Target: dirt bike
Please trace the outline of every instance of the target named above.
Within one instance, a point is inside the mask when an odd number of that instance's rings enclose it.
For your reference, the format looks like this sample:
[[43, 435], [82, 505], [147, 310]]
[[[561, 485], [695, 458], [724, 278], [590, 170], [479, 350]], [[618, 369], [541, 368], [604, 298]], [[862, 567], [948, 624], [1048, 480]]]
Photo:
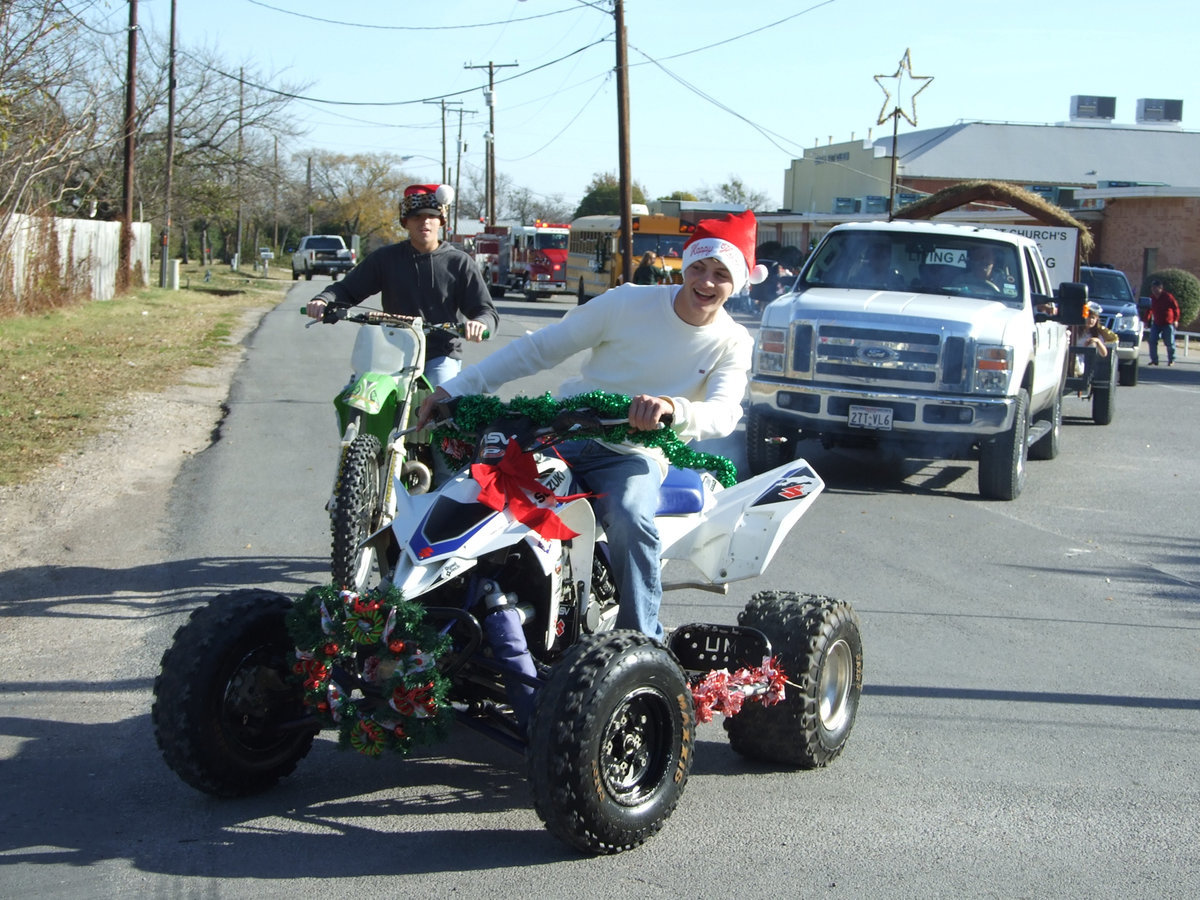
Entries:
[[[387, 745], [406, 753], [423, 730], [451, 717], [524, 754], [536, 812], [553, 835], [588, 853], [614, 853], [639, 845], [660, 830], [680, 799], [692, 767], [696, 724], [720, 710], [732, 749], [745, 757], [803, 769], [827, 765], [843, 751], [854, 723], [862, 687], [862, 644], [858, 619], [849, 604], [814, 595], [761, 591], [748, 602], [735, 625], [697, 623], [676, 628], [665, 645], [638, 632], [612, 630], [619, 603], [607, 543], [586, 496], [575, 494], [571, 471], [553, 447], [567, 438], [623, 434], [627, 419], [578, 410], [557, 410], [547, 425], [507, 410], [472, 430], [473, 462], [430, 494], [396, 491], [396, 517], [369, 539], [383, 568], [388, 601], [320, 588], [295, 601], [265, 590], [242, 590], [218, 597], [194, 612], [163, 657], [152, 714], [157, 741], [169, 766], [188, 784], [211, 795], [238, 796], [263, 791], [294, 770], [322, 725], [339, 729], [343, 741], [374, 756]], [[795, 522], [809, 509], [825, 485], [807, 462], [798, 459], [728, 488], [707, 472], [672, 468], [661, 490], [659, 516], [664, 590], [690, 587], [724, 592], [726, 583], [761, 575]], [[465, 402], [489, 398], [460, 398], [449, 405], [450, 422], [463, 422]], [[421, 623], [399, 626], [416, 608]]]
[[367, 587], [376, 565], [373, 549], [363, 539], [388, 523], [395, 514], [394, 489], [423, 494], [433, 482], [433, 459], [428, 430], [419, 431], [413, 426], [421, 401], [433, 390], [424, 375], [427, 335], [440, 331], [462, 336], [462, 325], [427, 324], [420, 318], [371, 311], [351, 312], [352, 308], [330, 303], [320, 321], [328, 325], [343, 321], [361, 325], [351, 356], [353, 373], [348, 384], [334, 399], [342, 448], [333, 490], [325, 508], [329, 511], [332, 540], [331, 570], [334, 583], [361, 591]]

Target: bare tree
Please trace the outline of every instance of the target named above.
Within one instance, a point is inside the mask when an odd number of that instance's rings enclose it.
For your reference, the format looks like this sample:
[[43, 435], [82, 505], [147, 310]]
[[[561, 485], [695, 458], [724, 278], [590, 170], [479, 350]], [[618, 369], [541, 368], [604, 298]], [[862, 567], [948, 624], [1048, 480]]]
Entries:
[[729, 180], [720, 184], [715, 188], [706, 186], [696, 192], [699, 199], [704, 201], [742, 204], [749, 209], [763, 209], [769, 201], [769, 196], [765, 193], [748, 188], [740, 178], [734, 175], [730, 175]]
[[[415, 181], [401, 170], [402, 158], [394, 154], [339, 154], [326, 151], [314, 151], [306, 155], [312, 161], [313, 209], [315, 219], [327, 224], [335, 231], [347, 235], [357, 234], [375, 244], [394, 242], [399, 236], [399, 202], [404, 188]], [[304, 160], [304, 155], [297, 155], [297, 160]]]

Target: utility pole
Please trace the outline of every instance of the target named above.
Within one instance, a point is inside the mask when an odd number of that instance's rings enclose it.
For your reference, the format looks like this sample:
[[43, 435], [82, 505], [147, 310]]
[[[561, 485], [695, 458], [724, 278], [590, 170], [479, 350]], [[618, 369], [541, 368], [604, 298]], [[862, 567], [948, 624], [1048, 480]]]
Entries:
[[175, 119], [176, 87], [175, 62], [176, 56], [176, 12], [177, 0], [171, 0], [168, 70], [168, 126], [166, 148], [165, 210], [162, 237], [160, 277], [160, 287], [164, 288], [168, 287], [168, 263], [170, 236], [172, 221], [172, 189]]
[[[449, 179], [449, 175], [447, 167], [447, 147], [446, 124], [446, 107], [448, 103], [444, 98], [438, 101], [424, 101], [422, 103], [440, 105], [441, 109], [442, 143], [442, 156], [441, 160], [442, 168], [441, 179], [440, 183], [448, 183]], [[450, 105], [461, 105], [462, 101], [449, 101]]]
[[236, 244], [233, 263], [233, 271], [239, 271], [241, 262], [240, 251], [242, 247], [243, 215], [241, 171], [242, 167], [243, 145], [244, 91], [244, 68], [240, 68], [239, 73], [239, 97], [237, 147], [237, 157], [235, 163], [235, 178], [237, 198]]
[[465, 64], [463, 68], [472, 69], [488, 69], [488, 87], [485, 91], [485, 96], [489, 109], [489, 130], [485, 135], [485, 140], [487, 144], [487, 208], [486, 213], [487, 225], [495, 225], [495, 186], [496, 178], [494, 145], [495, 141], [495, 107], [494, 72], [495, 68], [517, 67], [520, 63], [498, 64], [490, 61], [486, 66]]
[[118, 289], [122, 291], [129, 288], [132, 275], [132, 232], [136, 113], [136, 63], [138, 26], [137, 17], [137, 0], [129, 0], [129, 15], [127, 61], [127, 78], [125, 98], [123, 204], [119, 250]]
[[312, 195], [312, 158], [310, 155], [307, 159], [306, 191], [307, 225], [305, 234], [309, 235], [313, 233]]
[[623, 258], [623, 283], [631, 283], [633, 270], [632, 237], [632, 193], [629, 127], [629, 110], [627, 48], [623, 8], [623, 0], [615, 0], [614, 6], [618, 105], [618, 122], [621, 240], [620, 252]]
[[455, 171], [455, 181], [454, 186], [455, 194], [453, 216], [454, 214], [454, 231], [457, 232], [459, 220], [459, 198], [462, 154], [466, 152], [467, 147], [462, 138], [462, 125], [464, 111], [475, 115], [475, 111], [465, 111], [460, 107], [458, 111], [459, 117]]

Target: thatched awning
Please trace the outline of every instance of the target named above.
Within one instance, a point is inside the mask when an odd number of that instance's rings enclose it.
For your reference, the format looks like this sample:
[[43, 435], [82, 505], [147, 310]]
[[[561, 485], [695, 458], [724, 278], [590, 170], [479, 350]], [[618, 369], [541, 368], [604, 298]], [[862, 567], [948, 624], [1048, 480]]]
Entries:
[[1031, 191], [1010, 183], [984, 180], [972, 180], [948, 187], [897, 210], [892, 217], [898, 219], [931, 219], [937, 215], [974, 202], [997, 203], [1020, 210], [1040, 222], [1077, 229], [1079, 233], [1079, 247], [1083, 258], [1089, 258], [1095, 249], [1094, 238], [1086, 225], [1063, 209]]

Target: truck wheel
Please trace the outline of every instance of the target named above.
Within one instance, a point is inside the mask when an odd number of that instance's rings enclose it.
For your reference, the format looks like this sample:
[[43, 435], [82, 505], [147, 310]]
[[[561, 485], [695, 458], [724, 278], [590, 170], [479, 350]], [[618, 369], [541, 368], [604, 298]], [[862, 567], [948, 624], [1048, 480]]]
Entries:
[[791, 461], [794, 457], [794, 439], [797, 433], [795, 429], [784, 426], [781, 420], [759, 409], [752, 409], [746, 426], [747, 460], [752, 475], [758, 475]]
[[1133, 360], [1119, 363], [1119, 384], [1122, 386], [1136, 386], [1138, 382], [1139, 359], [1135, 357]]
[[313, 280], [313, 274], [311, 271], [307, 271], [304, 273], [307, 281], [309, 281]]
[[978, 478], [979, 493], [986, 499], [1013, 500], [1019, 496], [1025, 483], [1028, 453], [1027, 440], [1029, 424], [1029, 394], [1023, 387], [1017, 394], [1012, 427], [1006, 432], [983, 441], [981, 445]]
[[360, 592], [367, 588], [376, 560], [375, 548], [360, 546], [362, 541], [379, 528], [381, 515], [381, 476], [383, 456], [379, 439], [371, 434], [361, 434], [352, 441], [343, 458], [336, 485], [333, 506], [331, 510], [332, 554], [331, 570], [334, 583], [340, 587]]
[[177, 630], [172, 643], [162, 658], [161, 672], [155, 680], [151, 718], [157, 743], [169, 767], [187, 783], [202, 792], [224, 797], [244, 796], [264, 791], [292, 772], [311, 747], [317, 728], [293, 727], [305, 717], [301, 684], [290, 676], [294, 647], [284, 623], [292, 601], [274, 592], [246, 589], [221, 595], [193, 612], [187, 622]]
[[769, 708], [755, 701], [747, 702], [738, 714], [723, 720], [733, 751], [749, 758], [810, 769], [825, 766], [842, 752], [854, 724], [862, 688], [862, 643], [858, 616], [848, 604], [823, 596], [766, 591], [754, 595], [738, 618], [738, 624], [759, 629], [771, 640], [774, 653], [789, 682], [783, 701]]
[[578, 284], [577, 299], [577, 305], [584, 305], [588, 299], [585, 289], [584, 279], [581, 277]]
[[299, 280], [299, 274], [294, 268], [292, 271], [292, 275], [293, 281], [295, 281]]
[[1112, 423], [1115, 413], [1115, 399], [1117, 383], [1117, 366], [1111, 362], [1107, 370], [1106, 383], [1102, 384], [1093, 383], [1092, 398], [1092, 416], [1094, 424], [1105, 426]]
[[540, 691], [530, 726], [528, 770], [536, 812], [553, 835], [575, 847], [593, 854], [617, 853], [641, 844], [656, 833], [672, 813], [684, 789], [692, 765], [695, 721], [692, 695], [682, 670], [662, 645], [637, 632], [615, 631], [583, 636], [556, 665], [546, 686]]
[[1029, 458], [1040, 460], [1050, 460], [1056, 458], [1060, 451], [1060, 441], [1062, 426], [1062, 393], [1056, 390], [1051, 409], [1038, 414], [1038, 421], [1049, 421], [1051, 425], [1050, 429], [1044, 436], [1033, 443], [1030, 447], [1028, 453]]

